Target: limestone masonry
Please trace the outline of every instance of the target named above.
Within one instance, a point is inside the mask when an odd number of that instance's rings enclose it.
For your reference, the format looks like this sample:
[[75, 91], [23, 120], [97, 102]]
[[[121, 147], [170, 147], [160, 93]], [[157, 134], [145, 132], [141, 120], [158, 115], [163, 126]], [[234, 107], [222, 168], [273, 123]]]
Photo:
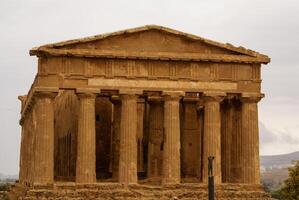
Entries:
[[150, 25], [142, 27], [80, 39], [45, 45], [30, 50], [30, 55], [38, 57], [38, 72], [28, 94], [19, 97], [22, 104], [20, 124], [22, 126], [19, 181], [10, 193], [12, 199], [17, 197], [21, 200], [50, 199], [68, 199], [72, 200], [87, 199], [207, 199], [208, 156], [215, 156], [214, 169], [217, 199], [236, 199], [269, 200], [270, 196], [264, 192], [260, 184], [259, 152], [258, 109], [257, 103], [265, 96], [261, 93], [261, 65], [269, 63], [271, 58], [254, 51], [228, 44], [223, 44], [160, 26]]

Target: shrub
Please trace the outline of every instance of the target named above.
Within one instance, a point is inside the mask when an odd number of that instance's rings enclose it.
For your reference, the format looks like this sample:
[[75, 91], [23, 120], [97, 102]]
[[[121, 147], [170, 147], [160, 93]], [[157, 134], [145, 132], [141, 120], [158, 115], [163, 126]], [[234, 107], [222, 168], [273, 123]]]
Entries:
[[284, 182], [281, 188], [280, 189], [273, 192], [272, 191], [272, 196], [275, 198], [283, 200], [299, 200], [299, 161], [296, 161], [294, 166], [290, 168], [289, 169], [289, 175], [287, 179]]
[[9, 186], [8, 184], [1, 184], [0, 182], [0, 191], [7, 191]]

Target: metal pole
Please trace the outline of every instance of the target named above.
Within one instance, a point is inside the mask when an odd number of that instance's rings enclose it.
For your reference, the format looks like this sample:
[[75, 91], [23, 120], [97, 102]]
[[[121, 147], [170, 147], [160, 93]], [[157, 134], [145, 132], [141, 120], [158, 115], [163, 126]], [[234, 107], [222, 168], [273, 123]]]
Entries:
[[208, 159], [208, 200], [214, 200], [215, 198], [214, 183], [213, 166], [213, 161], [215, 157], [213, 156], [209, 156]]

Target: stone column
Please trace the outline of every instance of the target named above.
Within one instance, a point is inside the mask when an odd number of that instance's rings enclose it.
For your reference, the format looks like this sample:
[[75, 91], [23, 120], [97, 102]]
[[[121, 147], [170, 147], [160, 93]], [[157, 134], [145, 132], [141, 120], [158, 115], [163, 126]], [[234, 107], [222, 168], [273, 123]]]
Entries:
[[53, 183], [54, 179], [54, 115], [53, 100], [57, 93], [45, 92], [38, 92], [35, 99], [36, 101], [35, 107], [36, 115], [36, 124], [35, 145], [35, 149], [34, 170], [34, 183], [43, 184]]
[[241, 140], [242, 146], [241, 144], [242, 169], [243, 167], [242, 174], [242, 183], [260, 184], [260, 180], [259, 157], [259, 141], [258, 118], [258, 111], [257, 104], [261, 97], [247, 97], [241, 99], [242, 103], [242, 129]]
[[[19, 169], [19, 182], [23, 184], [25, 181], [25, 175], [26, 169], [25, 171], [26, 163], [25, 165], [26, 158], [25, 153], [25, 149], [27, 145], [25, 144], [27, 135], [26, 133], [24, 121], [25, 120], [27, 119], [22, 119], [24, 120], [20, 120], [20, 124], [22, 127], [21, 134], [20, 151]], [[18, 98], [21, 102], [21, 115], [26, 101], [26, 96], [19, 96]]]
[[193, 97], [186, 97], [188, 94], [185, 97], [183, 102], [181, 118], [181, 132], [182, 130], [181, 137], [181, 163], [182, 163], [181, 167], [182, 177], [185, 178], [196, 178], [201, 180], [201, 175], [202, 169], [201, 171], [202, 143], [202, 133], [201, 128], [202, 124], [201, 122], [202, 118], [201, 118], [197, 103], [198, 99]]
[[38, 136], [37, 135], [40, 131], [39, 132], [40, 128], [38, 118], [40, 113], [37, 113], [38, 110], [36, 105], [34, 105], [30, 110], [30, 111], [27, 115], [27, 126], [26, 128], [27, 140], [26, 144], [31, 148], [26, 148], [27, 152], [27, 158], [28, 158], [26, 162], [27, 166], [26, 168], [27, 170], [27, 176], [28, 184], [31, 185], [35, 182], [35, 177], [36, 173], [35, 172], [35, 168], [39, 166], [35, 166], [36, 158], [40, 152], [35, 149], [37, 149], [36, 144], [40, 144], [36, 141]]
[[143, 157], [144, 157], [143, 147], [144, 129], [144, 123], [143, 119], [144, 119], [145, 104], [145, 100], [143, 99], [139, 99], [137, 102], [137, 138], [136, 140], [138, 141], [137, 146], [137, 169], [138, 173], [140, 173], [144, 172], [144, 161]]
[[22, 124], [21, 141], [20, 148], [20, 152], [19, 169], [19, 182], [23, 184], [25, 180], [25, 172], [26, 162], [25, 164], [26, 159], [25, 152], [25, 148], [27, 148], [29, 147], [25, 145], [26, 139], [24, 138], [28, 136], [27, 135], [25, 130], [25, 126], [26, 125]]
[[221, 153], [222, 173], [222, 182], [226, 183], [231, 182], [231, 167], [232, 153], [232, 149], [236, 147], [232, 144], [233, 139], [236, 140], [236, 138], [233, 138], [233, 118], [234, 110], [232, 102], [229, 98], [221, 107]]
[[242, 135], [241, 118], [242, 118], [241, 113], [242, 108], [241, 106], [241, 102], [237, 99], [233, 99], [235, 100], [232, 100], [233, 119], [231, 137], [231, 143], [232, 149], [231, 147], [230, 164], [230, 173], [229, 182], [232, 183], [242, 183], [242, 168], [243, 168], [241, 160], [242, 156], [241, 155], [241, 150], [242, 146], [241, 139]]
[[163, 128], [164, 124], [163, 115], [163, 103], [162, 98], [157, 98], [148, 97], [149, 107], [149, 111], [148, 138], [148, 151], [147, 174], [147, 178], [153, 179], [153, 178], [157, 179], [161, 178], [161, 176], [163, 173]]
[[176, 184], [180, 183], [180, 155], [180, 119], [179, 104], [180, 96], [176, 95], [167, 95], [164, 99], [164, 137], [163, 160], [163, 175], [162, 184]]
[[123, 184], [133, 184], [137, 183], [137, 143], [136, 139], [137, 133], [137, 96], [133, 94], [122, 94], [121, 97], [122, 106], [121, 107], [121, 113], [120, 136], [120, 147], [119, 170], [119, 182]]
[[[29, 168], [30, 160], [29, 153], [30, 147], [29, 149], [30, 141], [28, 127], [28, 116], [25, 117], [23, 124], [24, 136], [24, 140], [23, 159], [23, 165], [22, 170], [23, 182], [24, 184], [28, 184], [29, 182]], [[30, 158], [33, 159], [34, 159], [34, 156]]]
[[96, 143], [95, 120], [95, 101], [96, 95], [92, 93], [78, 93], [79, 101], [79, 105], [78, 128], [78, 138], [77, 151], [76, 174], [76, 183], [92, 183], [96, 182]]
[[221, 146], [221, 131], [220, 102], [222, 98], [218, 96], [205, 96], [204, 99], [205, 103], [204, 104], [205, 108], [204, 109], [204, 125], [203, 148], [203, 182], [207, 184], [208, 178], [208, 156], [214, 156], [215, 158], [213, 164], [213, 171], [215, 178], [215, 183], [217, 184], [221, 183]]
[[113, 123], [112, 142], [112, 164], [111, 162], [112, 175], [113, 179], [119, 180], [118, 179], [119, 175], [118, 174], [119, 163], [120, 145], [120, 131], [121, 111], [121, 102], [119, 98], [115, 96], [113, 96], [112, 95], [111, 100], [113, 104]]

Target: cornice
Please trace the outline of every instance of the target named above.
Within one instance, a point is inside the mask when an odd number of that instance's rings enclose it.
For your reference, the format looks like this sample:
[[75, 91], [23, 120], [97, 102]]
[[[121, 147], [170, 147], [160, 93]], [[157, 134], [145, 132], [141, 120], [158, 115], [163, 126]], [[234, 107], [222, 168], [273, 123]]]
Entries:
[[47, 44], [40, 47], [34, 48], [33, 47], [32, 52], [36, 52], [41, 48], [45, 47], [52, 48], [62, 48], [66, 46], [74, 45], [79, 44], [96, 41], [105, 39], [110, 37], [123, 35], [141, 32], [152, 30], [155, 30], [163, 32], [168, 33], [193, 41], [197, 41], [210, 45], [220, 48], [246, 55], [254, 57], [261, 57], [268, 58], [267, 56], [252, 50], [248, 49], [245, 48], [241, 46], [237, 47], [232, 45], [233, 44], [225, 43], [221, 43], [195, 35], [176, 30], [170, 28], [157, 25], [146, 25], [144, 26], [128, 29], [123, 30], [110, 33], [96, 35], [94, 36], [76, 39], [59, 42], [57, 43]]
[[259, 63], [266, 64], [270, 62], [270, 58], [264, 56], [260, 57], [254, 57], [246, 55], [235, 55], [213, 54], [191, 53], [162, 52], [147, 52], [133, 51], [109, 50], [80, 49], [58, 49], [43, 47], [39, 48], [30, 50], [30, 55], [36, 55], [40, 57], [75, 57], [98, 58], [105, 58], [128, 59], [151, 60], [159, 60], [182, 61], [203, 61], [218, 62], [241, 63]]

